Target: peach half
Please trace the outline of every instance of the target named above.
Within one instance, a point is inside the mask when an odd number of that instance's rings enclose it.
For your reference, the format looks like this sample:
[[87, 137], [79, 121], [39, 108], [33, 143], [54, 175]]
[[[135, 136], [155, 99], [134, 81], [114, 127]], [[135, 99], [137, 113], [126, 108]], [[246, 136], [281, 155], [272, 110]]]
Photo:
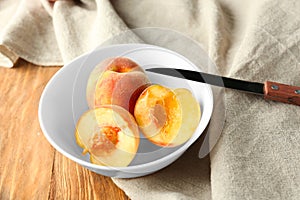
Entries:
[[136, 63], [128, 58], [124, 57], [117, 57], [115, 58], [109, 58], [103, 61], [97, 65], [91, 73], [88, 80], [86, 96], [89, 108], [93, 108], [97, 107], [101, 105], [112, 104], [120, 106], [124, 108], [133, 114], [134, 106], [138, 97], [143, 90], [150, 82], [143, 69]]
[[180, 145], [186, 142], [193, 134], [198, 126], [200, 120], [201, 114], [199, 103], [188, 89], [180, 88], [172, 90], [166, 87], [159, 85], [151, 85], [141, 93], [137, 101], [134, 111], [135, 118], [143, 134], [153, 143], [157, 145], [166, 147], [167, 146], [172, 147]]
[[128, 111], [121, 107], [114, 105], [104, 105], [85, 112], [80, 118], [76, 126], [75, 137], [78, 145], [83, 148], [83, 154], [90, 152], [90, 160], [92, 163], [104, 166], [123, 167], [128, 166], [135, 156], [139, 145], [139, 130], [134, 118]]

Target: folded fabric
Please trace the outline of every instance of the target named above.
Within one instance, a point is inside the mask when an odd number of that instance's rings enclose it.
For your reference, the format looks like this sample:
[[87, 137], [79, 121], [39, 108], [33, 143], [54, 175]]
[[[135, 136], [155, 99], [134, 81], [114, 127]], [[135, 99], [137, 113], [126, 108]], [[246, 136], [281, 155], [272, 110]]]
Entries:
[[[130, 29], [149, 27], [160, 27], [174, 30], [191, 38], [201, 45], [216, 64], [220, 74], [236, 78], [259, 82], [270, 80], [300, 86], [300, 2], [296, 0], [285, 1], [275, 0], [170, 0], [160, 1], [152, 0], [110, 1], [106, 0], [58, 1], [52, 4], [45, 0], [0, 1], [0, 24], [2, 28], [0, 36], [0, 66], [12, 67], [19, 57], [36, 64], [45, 66], [62, 65], [83, 53], [105, 44], [111, 37], [128, 30], [129, 35], [126, 39], [114, 42], [146, 42]], [[226, 89], [225, 100], [226, 115], [222, 134], [210, 155], [202, 159], [197, 158], [201, 142], [196, 143], [178, 160], [168, 167], [154, 174], [134, 179], [112, 179], [131, 199], [295, 199], [300, 199], [300, 122], [300, 107], [273, 102], [267, 102], [260, 97]], [[210, 124], [210, 131], [214, 131], [219, 124], [215, 117]]]

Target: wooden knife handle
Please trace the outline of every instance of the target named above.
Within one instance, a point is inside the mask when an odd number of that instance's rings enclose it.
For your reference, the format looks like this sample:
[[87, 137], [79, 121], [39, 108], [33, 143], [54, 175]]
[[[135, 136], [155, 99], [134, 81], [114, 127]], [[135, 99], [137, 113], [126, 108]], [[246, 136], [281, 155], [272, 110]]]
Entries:
[[264, 84], [264, 98], [268, 100], [278, 101], [280, 102], [292, 104], [300, 106], [300, 87], [282, 84], [280, 83], [268, 81], [267, 80]]

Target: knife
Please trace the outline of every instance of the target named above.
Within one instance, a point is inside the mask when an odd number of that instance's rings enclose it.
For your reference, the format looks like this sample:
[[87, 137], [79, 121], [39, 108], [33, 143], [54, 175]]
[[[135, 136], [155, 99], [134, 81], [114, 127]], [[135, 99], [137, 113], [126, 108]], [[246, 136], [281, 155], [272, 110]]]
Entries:
[[288, 85], [280, 83], [270, 81], [266, 81], [263, 83], [253, 82], [236, 79], [206, 73], [202, 72], [180, 69], [168, 68], [149, 68], [145, 70], [151, 72], [152, 72], [164, 75], [200, 82], [221, 87], [229, 88], [261, 95], [267, 100], [271, 100], [300, 106], [300, 87]]

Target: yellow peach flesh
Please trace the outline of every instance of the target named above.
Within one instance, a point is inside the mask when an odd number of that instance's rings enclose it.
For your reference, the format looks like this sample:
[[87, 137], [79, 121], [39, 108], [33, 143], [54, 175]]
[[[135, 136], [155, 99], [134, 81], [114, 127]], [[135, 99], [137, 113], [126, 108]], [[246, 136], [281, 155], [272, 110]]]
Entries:
[[101, 165], [112, 166], [125, 166], [129, 165], [138, 149], [139, 141], [139, 133], [137, 125], [132, 115], [124, 109], [118, 106], [112, 105], [108, 106], [102, 106], [88, 111], [82, 115], [77, 124], [75, 135], [78, 145], [84, 149], [83, 152], [89, 152], [92, 160], [97, 164], [101, 163]]
[[180, 104], [180, 105], [182, 112], [182, 123], [176, 137], [172, 142], [173, 145], [176, 146], [181, 144], [185, 142], [190, 139], [197, 128], [199, 124], [201, 116], [201, 112], [200, 108], [199, 103], [194, 97], [190, 91], [186, 89], [182, 88], [179, 88], [174, 90], [174, 92]]
[[151, 85], [145, 90], [143, 92], [140, 96], [135, 107], [134, 114], [135, 118], [143, 133], [149, 140], [158, 145], [165, 146], [169, 144], [173, 140], [176, 135], [174, 131], [179, 130], [181, 122], [181, 113], [180, 106], [173, 91], [165, 87], [158, 85]]
[[201, 114], [199, 104], [190, 91], [186, 89], [179, 89], [171, 90], [163, 86], [157, 85], [153, 85], [144, 90], [137, 101], [134, 112], [136, 120], [141, 129], [142, 133], [152, 142], [160, 146], [177, 146], [187, 141], [192, 135], [196, 129], [199, 123]]

